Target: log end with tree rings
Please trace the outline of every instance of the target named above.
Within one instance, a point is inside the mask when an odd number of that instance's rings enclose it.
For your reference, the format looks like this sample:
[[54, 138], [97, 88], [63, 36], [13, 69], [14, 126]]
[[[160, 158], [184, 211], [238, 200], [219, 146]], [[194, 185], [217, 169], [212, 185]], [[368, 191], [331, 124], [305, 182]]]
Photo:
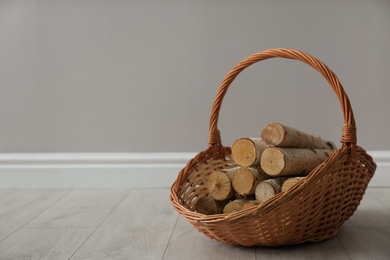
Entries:
[[259, 183], [256, 188], [255, 193], [256, 198], [257, 202], [261, 204], [271, 198], [277, 194], [281, 191], [280, 180], [274, 179], [269, 179]]
[[234, 213], [238, 211], [242, 210], [243, 206], [247, 201], [246, 199], [237, 199], [233, 201], [232, 201], [227, 204], [226, 205], [223, 210], [223, 213]]
[[288, 190], [292, 187], [296, 185], [299, 182], [305, 178], [303, 177], [291, 177], [293, 178], [289, 178], [284, 181], [281, 188], [281, 191], [284, 192]]
[[233, 173], [237, 170], [234, 168], [231, 169], [226, 169], [212, 172], [210, 175], [206, 184], [206, 186], [208, 190], [211, 197], [216, 200], [222, 201], [226, 199], [232, 198], [234, 195], [234, 190], [232, 186]]
[[232, 157], [236, 164], [243, 167], [248, 167], [256, 165], [259, 165], [262, 151], [267, 147], [266, 143], [260, 139], [262, 138], [240, 138], [233, 143], [232, 148]]
[[286, 130], [285, 132], [284, 126], [280, 123], [271, 123], [264, 127], [261, 133], [261, 137], [267, 144], [272, 145], [278, 146], [278, 145], [282, 144], [285, 138]]
[[245, 203], [242, 208], [243, 209], [245, 209], [255, 207], [259, 205], [260, 204], [256, 201], [258, 200], [250, 200], [246, 202]]
[[232, 182], [234, 190], [236, 191], [238, 195], [243, 196], [254, 194], [255, 189], [258, 183], [266, 179], [266, 175], [259, 170], [259, 169], [251, 167], [241, 167], [234, 173]]
[[285, 157], [283, 152], [279, 149], [275, 147], [268, 147], [263, 153], [261, 159], [261, 166], [262, 168], [266, 173], [267, 174], [271, 176], [276, 176], [283, 172], [285, 168]]

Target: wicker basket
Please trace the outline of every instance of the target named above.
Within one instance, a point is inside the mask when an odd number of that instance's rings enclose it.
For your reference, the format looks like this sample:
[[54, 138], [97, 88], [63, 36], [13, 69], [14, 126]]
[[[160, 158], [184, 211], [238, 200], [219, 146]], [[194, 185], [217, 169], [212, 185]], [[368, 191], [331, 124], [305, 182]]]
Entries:
[[[229, 244], [248, 246], [259, 245], [273, 246], [285, 244], [294, 244], [309, 241], [315, 242], [330, 238], [336, 235], [345, 221], [352, 215], [357, 208], [376, 169], [376, 165], [364, 149], [356, 145], [356, 130], [354, 117], [350, 102], [336, 75], [324, 64], [315, 58], [301, 51], [280, 48], [267, 50], [250, 56], [235, 66], [225, 78], [221, 84], [215, 98], [212, 108], [208, 140], [209, 144], [208, 148], [198, 154], [181, 170], [171, 188], [170, 197], [172, 203], [176, 210], [196, 228], [210, 238]], [[194, 211], [197, 199], [207, 194], [205, 184], [210, 174], [216, 169], [236, 166], [231, 158], [231, 148], [223, 146], [217, 126], [220, 108], [224, 96], [229, 86], [239, 73], [255, 62], [275, 57], [279, 57], [299, 60], [308, 64], [321, 73], [331, 86], [338, 97], [344, 116], [344, 124], [342, 129], [341, 148], [335, 151], [327, 160], [317, 167], [305, 178], [286, 192], [280, 193], [259, 206], [228, 214], [205, 215]]]

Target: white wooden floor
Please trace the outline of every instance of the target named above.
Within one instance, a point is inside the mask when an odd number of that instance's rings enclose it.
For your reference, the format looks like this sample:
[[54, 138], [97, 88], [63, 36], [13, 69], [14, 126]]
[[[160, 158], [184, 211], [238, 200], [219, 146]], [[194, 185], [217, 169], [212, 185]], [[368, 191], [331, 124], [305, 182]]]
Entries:
[[211, 240], [191, 227], [186, 221], [176, 213], [169, 202], [169, 189], [0, 189], [0, 259], [150, 259], [311, 259], [390, 259], [390, 188], [369, 188], [358, 210], [345, 225], [336, 238], [323, 242], [273, 248], [257, 247], [249, 248], [227, 245]]

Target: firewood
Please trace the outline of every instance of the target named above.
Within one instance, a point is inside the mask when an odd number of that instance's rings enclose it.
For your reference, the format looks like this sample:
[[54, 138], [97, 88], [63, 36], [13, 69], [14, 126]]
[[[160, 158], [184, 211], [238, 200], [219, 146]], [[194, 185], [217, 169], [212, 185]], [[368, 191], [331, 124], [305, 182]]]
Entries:
[[245, 203], [242, 208], [243, 209], [254, 207], [255, 207], [260, 204], [256, 201], [258, 200], [250, 200], [246, 202]]
[[235, 193], [233, 188], [232, 185], [232, 181], [234, 173], [237, 169], [238, 168], [233, 168], [229, 169], [224, 169], [212, 172], [210, 175], [206, 184], [206, 186], [208, 190], [211, 197], [216, 200], [221, 201], [234, 197]]
[[261, 140], [261, 138], [240, 138], [233, 143], [232, 148], [232, 157], [238, 166], [248, 167], [256, 165], [259, 165], [261, 156], [262, 153], [267, 146], [264, 141]]
[[254, 194], [255, 190], [256, 187], [258, 183], [270, 177], [268, 177], [263, 171], [258, 168], [248, 167], [240, 167], [234, 174], [233, 176], [232, 183], [234, 189], [238, 195], [243, 196]]
[[291, 177], [293, 178], [289, 178], [284, 181], [281, 188], [281, 191], [284, 192], [291, 188], [293, 186], [300, 181], [304, 179], [304, 177]]
[[261, 162], [261, 166], [264, 171], [269, 175], [274, 176], [286, 176], [290, 175], [301, 176], [307, 175], [309, 173], [316, 167], [328, 158], [334, 151], [329, 149], [308, 149], [290, 148], [268, 147], [262, 154]]
[[243, 208], [243, 205], [249, 200], [243, 199], [237, 199], [232, 201], [228, 203], [227, 203], [223, 210], [223, 213], [233, 213], [239, 211]]
[[316, 135], [312, 135], [295, 129], [291, 127], [283, 125], [280, 123], [270, 123], [262, 130], [261, 137], [268, 145], [272, 145], [280, 147], [301, 148], [324, 149], [337, 149], [334, 143], [330, 141], [323, 140], [320, 136]]
[[269, 179], [259, 183], [256, 188], [255, 193], [256, 198], [257, 202], [261, 204], [271, 198], [277, 194], [281, 192], [281, 184], [283, 180], [281, 179]]
[[209, 196], [206, 196], [199, 198], [197, 202], [196, 203], [196, 211], [200, 213], [208, 215], [213, 214], [219, 214], [223, 212], [223, 209], [229, 201], [228, 200], [224, 201], [218, 201]]

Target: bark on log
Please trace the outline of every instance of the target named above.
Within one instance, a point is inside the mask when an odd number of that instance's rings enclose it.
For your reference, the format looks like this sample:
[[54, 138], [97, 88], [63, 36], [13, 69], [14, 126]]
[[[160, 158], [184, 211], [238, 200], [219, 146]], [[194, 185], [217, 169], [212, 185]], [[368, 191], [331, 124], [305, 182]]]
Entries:
[[324, 149], [336, 149], [335, 144], [331, 141], [322, 140], [320, 136], [306, 133], [302, 131], [297, 130], [291, 127], [283, 125], [280, 123], [270, 123], [262, 130], [261, 137], [268, 145], [272, 145], [280, 147], [301, 148]]

